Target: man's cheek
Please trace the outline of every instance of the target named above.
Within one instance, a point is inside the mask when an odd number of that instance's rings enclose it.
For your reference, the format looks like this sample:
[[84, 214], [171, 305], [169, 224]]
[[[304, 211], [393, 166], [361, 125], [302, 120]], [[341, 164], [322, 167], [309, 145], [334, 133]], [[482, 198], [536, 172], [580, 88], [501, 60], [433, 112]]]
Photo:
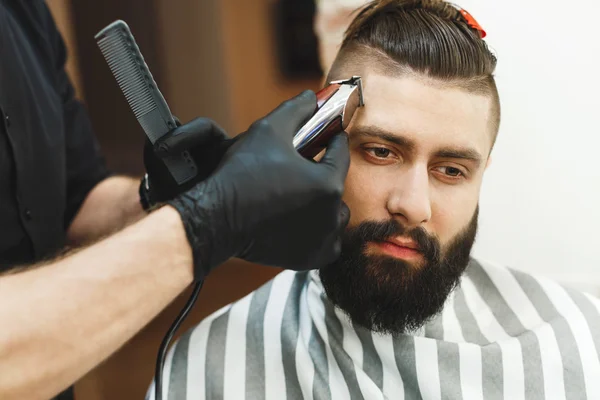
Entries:
[[351, 213], [350, 226], [355, 226], [367, 220], [380, 219], [385, 219], [385, 202], [382, 198], [381, 194], [377, 190], [377, 186], [368, 177], [363, 169], [351, 166], [346, 181], [343, 199], [350, 209]]
[[466, 199], [452, 206], [454, 204], [447, 202], [443, 208], [437, 210], [432, 217], [432, 229], [438, 237], [443, 250], [445, 251], [454, 238], [465, 230], [472, 220], [477, 208], [477, 202], [470, 199]]

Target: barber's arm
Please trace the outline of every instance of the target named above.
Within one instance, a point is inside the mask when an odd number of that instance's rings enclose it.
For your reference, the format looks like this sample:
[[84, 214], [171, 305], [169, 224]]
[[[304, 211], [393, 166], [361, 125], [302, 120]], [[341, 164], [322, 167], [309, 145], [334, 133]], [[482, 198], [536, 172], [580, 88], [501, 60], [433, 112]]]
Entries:
[[140, 203], [138, 193], [139, 179], [123, 176], [111, 176], [101, 181], [91, 189], [74, 218], [67, 231], [67, 238], [70, 246], [80, 246], [88, 244], [117, 231], [145, 216], [145, 213]]
[[315, 93], [307, 92], [284, 104], [243, 133], [226, 152], [216, 170], [205, 180], [142, 219], [110, 237], [58, 259], [0, 276], [0, 383], [0, 396], [3, 400], [51, 397], [72, 384], [115, 351], [153, 318], [194, 280], [201, 280], [214, 268], [231, 257], [293, 269], [317, 268], [338, 258], [341, 234], [348, 220], [341, 197], [349, 162], [348, 143], [344, 133], [334, 139], [322, 161], [317, 163], [301, 158], [292, 145], [293, 134], [316, 108]]
[[165, 207], [147, 218], [96, 244], [48, 263], [28, 267], [0, 278], [0, 342], [0, 399], [51, 398], [75, 382], [114, 352], [151, 320], [191, 283], [193, 278], [192, 257], [178, 213], [172, 208]]

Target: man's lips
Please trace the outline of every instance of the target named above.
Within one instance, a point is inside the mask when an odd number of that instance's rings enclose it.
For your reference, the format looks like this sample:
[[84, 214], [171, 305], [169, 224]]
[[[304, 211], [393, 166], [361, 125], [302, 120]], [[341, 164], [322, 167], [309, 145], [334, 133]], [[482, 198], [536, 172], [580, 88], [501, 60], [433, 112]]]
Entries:
[[395, 238], [390, 238], [385, 241], [397, 246], [412, 249], [418, 251], [419, 251], [419, 247], [415, 241], [409, 239]]
[[374, 242], [370, 243], [376, 250], [392, 257], [400, 259], [408, 260], [421, 258], [422, 254], [417, 244], [413, 240], [392, 239], [388, 239], [384, 241]]

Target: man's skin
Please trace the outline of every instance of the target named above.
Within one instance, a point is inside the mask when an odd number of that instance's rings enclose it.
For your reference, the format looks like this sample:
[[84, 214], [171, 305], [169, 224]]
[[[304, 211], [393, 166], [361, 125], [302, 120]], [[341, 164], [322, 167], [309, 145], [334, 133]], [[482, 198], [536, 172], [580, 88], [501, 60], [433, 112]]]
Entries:
[[[350, 228], [366, 220], [384, 221], [393, 218], [408, 229], [421, 226], [429, 233], [438, 236], [444, 252], [446, 246], [471, 220], [478, 204], [483, 175], [488, 164], [495, 131], [490, 121], [491, 98], [466, 92], [417, 75], [401, 76], [366, 70], [359, 66], [346, 65], [335, 80], [343, 76], [362, 75], [364, 84], [365, 108], [359, 108], [348, 129], [351, 163], [345, 186], [344, 200], [351, 210]], [[373, 243], [368, 251], [395, 256]], [[466, 156], [476, 156], [477, 160], [470, 159]]]

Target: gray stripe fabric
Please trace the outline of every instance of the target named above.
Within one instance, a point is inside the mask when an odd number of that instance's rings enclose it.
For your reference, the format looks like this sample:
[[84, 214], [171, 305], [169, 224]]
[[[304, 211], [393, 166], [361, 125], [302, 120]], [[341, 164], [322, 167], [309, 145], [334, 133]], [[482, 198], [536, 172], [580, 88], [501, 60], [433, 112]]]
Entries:
[[459, 344], [440, 341], [437, 344], [439, 374], [441, 394], [442, 400], [462, 399], [462, 393], [460, 375], [460, 365]]
[[425, 325], [425, 337], [440, 340], [444, 340], [443, 320], [441, 314], [436, 316]]
[[586, 320], [592, 336], [598, 357], [600, 358], [600, 315], [597, 308], [595, 306], [586, 296], [579, 292], [567, 289], [566, 291], [583, 314]]
[[222, 399], [224, 394], [225, 356], [227, 331], [227, 327], [230, 311], [230, 310], [213, 320], [210, 327], [207, 343], [205, 365], [205, 380], [206, 398], [213, 400]]
[[363, 370], [368, 377], [373, 381], [375, 385], [381, 389], [383, 389], [383, 367], [382, 362], [377, 352], [373, 342], [372, 332], [361, 326], [356, 324], [353, 324], [354, 329], [361, 343], [363, 351]]
[[309, 343], [309, 354], [314, 365], [315, 374], [313, 384], [313, 399], [326, 400], [331, 399], [331, 392], [329, 386], [329, 376], [327, 356], [324, 342], [319, 333], [314, 323], [312, 327], [311, 337]]
[[[298, 378], [296, 367], [296, 348], [299, 335], [299, 325], [300, 317], [299, 313], [300, 309], [298, 301], [301, 297], [301, 293], [303, 286], [308, 280], [308, 272], [302, 272], [296, 274], [288, 295], [283, 313], [282, 323], [280, 332], [282, 356], [284, 374], [286, 382], [286, 389], [287, 399], [292, 400], [297, 399], [302, 400], [303, 397]], [[283, 301], [283, 299], [272, 300], [275, 301]]]
[[512, 337], [516, 337], [525, 331], [525, 329], [513, 311], [508, 305], [488, 275], [480, 264], [473, 260], [467, 270], [467, 275], [473, 282], [478, 293], [488, 306], [498, 322], [507, 333]]
[[358, 383], [353, 361], [343, 348], [343, 329], [341, 323], [337, 317], [332, 304], [322, 294], [321, 298], [324, 304], [325, 310], [325, 321], [328, 333], [328, 342], [334, 356], [341, 371], [350, 393], [351, 399], [364, 399]]
[[455, 313], [459, 322], [462, 333], [462, 335], [467, 343], [473, 343], [482, 346], [489, 344], [489, 341], [484, 336], [479, 328], [474, 316], [469, 309], [466, 302], [464, 292], [460, 289], [458, 289], [455, 294], [454, 301], [454, 307]]
[[169, 383], [169, 389], [167, 399], [170, 400], [187, 400], [187, 378], [189, 343], [192, 331], [190, 331], [181, 336], [176, 345], [174, 351], [171, 367]]
[[246, 325], [246, 376], [245, 387], [247, 399], [264, 399], [266, 395], [265, 388], [265, 364], [264, 341], [264, 317], [272, 286], [272, 280], [259, 290], [255, 291], [249, 307], [248, 317]]
[[[189, 379], [204, 379], [206, 400], [223, 399], [224, 393], [226, 342], [246, 337], [246, 356], [236, 365], [226, 367], [245, 368], [245, 399], [265, 399], [267, 384], [266, 369], [274, 360], [265, 359], [265, 332], [279, 334], [283, 366], [277, 366], [285, 379], [285, 393], [279, 397], [295, 400], [303, 399], [299, 378], [302, 366], [296, 366], [296, 350], [300, 339], [300, 299], [310, 280], [307, 271], [294, 274], [289, 291], [281, 294], [281, 298], [273, 298], [276, 289], [271, 281], [260, 290], [255, 291], [249, 305], [247, 321], [241, 321], [246, 327], [245, 332], [236, 332], [228, 327], [231, 315], [229, 310], [202, 327], [207, 330], [205, 368], [204, 375]], [[337, 364], [349, 391], [351, 399], [364, 399], [358, 380], [366, 376], [383, 391], [385, 355], [377, 352], [378, 338], [369, 330], [355, 324], [348, 326], [355, 332], [362, 347], [362, 365], [356, 364], [343, 346], [346, 320], [339, 318], [333, 305], [324, 294], [320, 294], [325, 316], [326, 333], [320, 334], [313, 322], [308, 343], [308, 354], [314, 367], [314, 380], [306, 383], [315, 400], [331, 400], [330, 374], [328, 362]], [[416, 353], [415, 340], [436, 340], [437, 357], [441, 398], [445, 400], [459, 399], [468, 392], [461, 385], [461, 364], [463, 374], [469, 374], [468, 365], [476, 366], [479, 360], [461, 359], [460, 344], [444, 341], [444, 328], [442, 315], [437, 315], [424, 328], [426, 338], [402, 335], [392, 338], [394, 359], [403, 383], [405, 400], [422, 399], [428, 388], [419, 385], [438, 385], [438, 381], [428, 382], [416, 372], [427, 373], [427, 365], [417, 364], [417, 359], [436, 357], [432, 347], [423, 346], [425, 353]], [[556, 336], [563, 367], [564, 384], [567, 400], [580, 399], [586, 384], [580, 355], [595, 351], [600, 356], [600, 313], [592, 300], [579, 292], [565, 289], [585, 318], [596, 348], [580, 348], [565, 315], [561, 316], [539, 282], [528, 274], [509, 269], [541, 318], [548, 323]], [[499, 273], [496, 287], [490, 276], [496, 279], [494, 271], [473, 260], [467, 270], [464, 278], [469, 280], [493, 316], [507, 333], [518, 340], [522, 353], [526, 400], [542, 399], [553, 394], [545, 392], [542, 359], [543, 351], [535, 331], [525, 329], [529, 322], [519, 320], [522, 310], [502, 296], [503, 282]], [[487, 311], [483, 304], [473, 305], [459, 286], [454, 293], [453, 308], [460, 331], [466, 342], [480, 346], [483, 399], [504, 399], [504, 372], [511, 376], [511, 364], [504, 370], [501, 342], [490, 343], [484, 334]], [[196, 394], [188, 392], [188, 363], [194, 363], [194, 344], [189, 342], [193, 331], [189, 331], [180, 338], [174, 347], [169, 379], [168, 400], [190, 400]], [[283, 307], [281, 327], [265, 320], [265, 310], [273, 303]], [[476, 356], [478, 352], [468, 351], [469, 356]], [[328, 346], [333, 358], [328, 360]]]
[[517, 337], [521, 345], [524, 371], [525, 397], [527, 399], [545, 399], [546, 397], [544, 383], [544, 377], [541, 356], [541, 351], [538, 338], [534, 332], [529, 331]]
[[503, 368], [501, 348], [497, 343], [490, 344], [480, 330], [474, 316], [468, 308], [463, 291], [459, 289], [456, 291], [454, 304], [455, 312], [461, 328], [463, 336], [466, 342], [481, 345], [482, 376], [483, 384], [482, 383], [483, 397], [486, 399], [503, 399]]
[[578, 347], [570, 327], [564, 317], [559, 315], [556, 309], [539, 284], [534, 278], [516, 270], [510, 270], [529, 298], [535, 308], [542, 319], [550, 324], [556, 336], [559, 349], [563, 363], [564, 383], [566, 395], [566, 399], [581, 399], [580, 394], [585, 392], [585, 383], [581, 359]]
[[483, 383], [482, 388], [484, 399], [504, 399], [503, 389], [504, 391], [503, 366], [503, 360], [500, 346], [496, 343], [481, 348], [482, 366], [482, 379]]
[[417, 400], [422, 398], [421, 392], [419, 387], [416, 368], [416, 361], [414, 339], [412, 336], [401, 335], [393, 338], [393, 345], [396, 364], [403, 381], [404, 385], [405, 399]]
[[481, 297], [486, 303], [501, 326], [511, 337], [515, 337], [519, 341], [522, 351], [524, 374], [525, 394], [527, 399], [544, 399], [544, 381], [540, 348], [537, 336], [531, 332], [526, 332], [525, 327], [521, 323], [517, 316], [507, 303], [483, 267], [477, 261], [473, 260], [467, 270], [467, 274], [474, 284], [476, 289]]

